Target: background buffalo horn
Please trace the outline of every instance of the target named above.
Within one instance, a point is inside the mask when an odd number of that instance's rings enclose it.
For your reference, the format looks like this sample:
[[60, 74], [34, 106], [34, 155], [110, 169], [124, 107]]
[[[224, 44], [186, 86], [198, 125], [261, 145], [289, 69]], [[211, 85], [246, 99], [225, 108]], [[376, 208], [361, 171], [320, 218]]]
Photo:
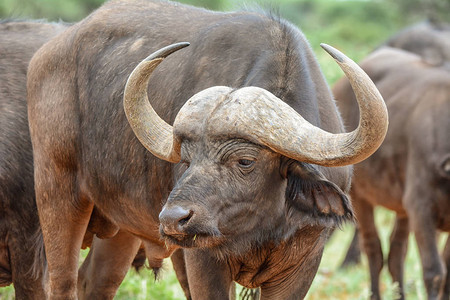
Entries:
[[180, 143], [173, 135], [173, 131], [172, 126], [159, 117], [149, 102], [147, 92], [147, 87], [149, 79], [153, 71], [166, 57], [174, 52], [190, 45], [186, 42], [169, 45], [153, 53], [140, 63], [132, 72], [127, 81], [124, 93], [124, 109], [128, 120], [135, 134], [141, 143], [151, 152], [159, 158], [171, 162], [178, 162], [180, 159]]

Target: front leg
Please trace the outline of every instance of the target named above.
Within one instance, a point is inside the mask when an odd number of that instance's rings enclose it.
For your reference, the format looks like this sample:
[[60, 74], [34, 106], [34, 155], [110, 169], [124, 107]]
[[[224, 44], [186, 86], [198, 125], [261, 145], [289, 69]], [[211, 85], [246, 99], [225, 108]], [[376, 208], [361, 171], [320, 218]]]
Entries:
[[357, 227], [355, 227], [355, 231], [350, 245], [347, 250], [346, 256], [340, 266], [341, 269], [351, 266], [359, 264], [361, 260], [361, 251], [359, 241], [359, 231]]
[[211, 253], [207, 250], [191, 249], [184, 249], [189, 287], [192, 299], [197, 300], [207, 300], [212, 299], [225, 300], [230, 299], [230, 289], [232, 285], [231, 273], [228, 264], [224, 261], [220, 261]]
[[414, 232], [421, 259], [423, 271], [423, 277], [427, 291], [428, 299], [431, 300], [435, 300], [439, 299], [439, 294], [443, 291], [445, 276], [444, 266], [441, 260], [438, 250], [436, 238], [436, 230], [431, 211], [425, 207], [415, 205], [417, 202], [432, 203], [432, 199], [428, 199], [425, 195], [421, 196], [420, 192], [414, 191], [416, 192], [407, 193], [412, 197], [421, 197], [418, 202], [413, 199], [409, 199], [405, 201], [412, 204], [406, 206], [411, 224], [411, 230]]
[[[36, 200], [38, 208], [39, 217], [42, 229], [48, 266], [48, 276], [49, 300], [55, 300], [59, 299], [63, 300], [77, 299], [77, 281], [79, 254], [82, 243], [89, 221], [91, 213], [94, 205], [86, 200], [79, 200], [75, 192], [77, 187], [75, 187], [76, 179], [73, 173], [53, 170], [54, 173], [36, 172]], [[42, 170], [37, 163], [36, 169]]]
[[[26, 211], [21, 213], [26, 214], [27, 219], [15, 220], [17, 223], [10, 228], [8, 239], [8, 249], [11, 267], [11, 270], [16, 300], [40, 300], [46, 297], [43, 284], [45, 269], [45, 260], [41, 236], [37, 234], [39, 223], [37, 219], [36, 210], [34, 210], [32, 215], [28, 215]], [[34, 276], [32, 272], [36, 272]]]
[[440, 293], [444, 284], [444, 268], [440, 258], [436, 242], [436, 230], [430, 225], [430, 221], [426, 222], [420, 220], [416, 220], [413, 224], [413, 228], [418, 246], [423, 268], [423, 276], [429, 300], [438, 299]]
[[358, 221], [358, 226], [363, 250], [366, 254], [368, 259], [371, 284], [371, 293], [370, 300], [377, 300], [381, 299], [379, 287], [379, 281], [380, 273], [383, 267], [383, 255], [380, 240], [376, 228], [374, 216], [374, 207], [367, 201], [360, 197], [353, 197], [353, 201], [354, 207]]
[[88, 255], [79, 270], [78, 287], [78, 293], [79, 299], [113, 299], [121, 283], [129, 269], [136, 255], [141, 244], [141, 240], [127, 232], [119, 231], [113, 238], [101, 240], [95, 237]]
[[408, 243], [409, 230], [408, 223], [408, 218], [405, 216], [401, 216], [397, 215], [394, 228], [390, 238], [390, 249], [388, 257], [388, 268], [394, 282], [398, 282], [399, 286], [400, 298], [398, 298], [403, 300], [405, 298], [404, 291], [403, 277], [405, 257], [407, 253]]
[[441, 299], [443, 300], [446, 299], [450, 299], [450, 236], [448, 236], [447, 239], [443, 254], [443, 259], [446, 266], [446, 278], [444, 287], [444, 291], [443, 295]]

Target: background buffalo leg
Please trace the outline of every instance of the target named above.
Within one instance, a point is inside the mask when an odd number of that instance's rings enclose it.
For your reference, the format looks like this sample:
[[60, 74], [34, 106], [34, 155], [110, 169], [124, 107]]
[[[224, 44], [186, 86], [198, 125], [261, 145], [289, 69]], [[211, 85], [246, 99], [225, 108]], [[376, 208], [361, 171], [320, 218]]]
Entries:
[[[38, 228], [28, 228], [22, 225], [17, 224], [14, 228], [15, 233], [10, 235], [9, 242], [8, 240], [13, 281], [16, 300], [29, 300], [33, 299], [40, 300], [46, 297], [44, 289], [43, 282], [45, 268], [44, 263], [45, 263], [43, 249], [41, 256], [37, 252], [42, 245], [36, 244], [36, 240], [32, 233], [37, 232]], [[37, 220], [32, 224], [38, 224]], [[34, 273], [35, 277], [30, 273]]]
[[358, 221], [358, 227], [363, 248], [368, 258], [371, 281], [371, 300], [380, 299], [379, 286], [379, 276], [383, 266], [383, 257], [380, 240], [375, 226], [374, 215], [374, 209], [370, 204], [362, 199], [358, 199], [353, 203]]
[[447, 238], [447, 239], [443, 254], [443, 258], [446, 266], [446, 278], [445, 282], [444, 291], [442, 299], [450, 299], [450, 234]]
[[115, 236], [109, 239], [100, 239], [95, 237], [88, 255], [80, 268], [78, 278], [78, 293], [79, 299], [113, 299], [120, 285], [131, 266], [141, 244], [140, 239], [124, 231], [119, 231]]
[[404, 299], [404, 287], [403, 282], [404, 266], [404, 262], [406, 255], [408, 247], [408, 237], [409, 235], [408, 220], [407, 216], [403, 217], [396, 216], [394, 228], [390, 238], [390, 249], [388, 259], [388, 263], [389, 271], [391, 275], [394, 282], [398, 282], [399, 285], [400, 299]]
[[345, 268], [349, 266], [355, 265], [359, 263], [360, 263], [361, 257], [359, 241], [359, 230], [356, 228], [350, 245], [348, 249], [345, 257], [340, 267], [341, 268]]

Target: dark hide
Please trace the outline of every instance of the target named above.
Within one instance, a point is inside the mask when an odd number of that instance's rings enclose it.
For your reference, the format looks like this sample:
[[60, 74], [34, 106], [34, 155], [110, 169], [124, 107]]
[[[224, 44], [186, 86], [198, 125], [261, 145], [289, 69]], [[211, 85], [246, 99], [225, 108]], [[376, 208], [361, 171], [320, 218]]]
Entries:
[[[450, 228], [450, 160], [450, 141], [448, 133], [450, 126], [450, 72], [445, 66], [437, 67], [428, 64], [415, 54], [392, 48], [381, 48], [362, 62], [361, 66], [374, 81], [386, 102], [389, 111], [390, 125], [384, 144], [369, 159], [355, 166], [355, 175], [351, 192], [351, 197], [355, 208], [362, 245], [369, 259], [373, 299], [380, 299], [378, 283], [379, 274], [383, 266], [383, 258], [380, 241], [374, 224], [373, 207], [378, 204], [397, 212], [396, 224], [392, 233], [388, 264], [393, 280], [399, 282], [400, 292], [403, 299], [403, 266], [406, 253], [409, 231], [414, 232], [420, 253], [428, 299], [449, 299], [449, 278], [445, 271], [449, 269], [450, 253], [448, 239], [443, 262], [440, 258], [436, 243], [436, 235], [439, 230], [448, 232]], [[358, 121], [357, 107], [353, 106], [354, 95], [346, 79], [342, 79], [332, 88], [349, 130], [355, 127]]]
[[437, 66], [445, 64], [450, 64], [450, 24], [442, 23], [444, 24], [435, 24], [431, 22], [423, 22], [404, 29], [392, 37], [386, 42], [386, 46], [402, 49], [419, 55], [427, 63], [431, 65]]
[[[104, 237], [112, 236], [118, 230], [143, 239], [150, 267], [155, 268], [180, 245], [201, 247], [187, 250], [185, 254], [189, 284], [194, 299], [226, 299], [233, 279], [248, 287], [262, 286], [262, 299], [298, 299], [304, 297], [315, 275], [329, 231], [342, 220], [352, 218], [351, 208], [346, 197], [350, 182], [351, 167], [327, 168], [294, 163], [287, 171], [284, 158], [266, 148], [224, 136], [205, 141], [203, 145], [183, 143], [184, 159], [190, 165], [178, 181], [174, 183], [175, 167], [154, 157], [139, 143], [127, 122], [122, 105], [123, 90], [128, 76], [136, 65], [151, 52], [175, 42], [188, 41], [191, 46], [172, 55], [155, 70], [149, 83], [149, 96], [156, 111], [167, 122], [172, 123], [181, 106], [192, 95], [211, 86], [223, 85], [235, 88], [252, 85], [267, 89], [290, 105], [311, 123], [333, 133], [343, 132], [342, 123], [326, 83], [310, 48], [300, 31], [283, 20], [252, 12], [218, 13], [169, 2], [134, 0], [130, 1], [111, 1], [46, 45], [35, 55], [29, 68], [28, 87], [29, 116], [35, 163], [36, 196], [48, 259], [51, 299], [76, 299], [78, 251], [87, 229], [93, 233], [105, 229], [101, 226], [88, 226], [94, 209], [108, 224]], [[160, 238], [158, 216], [165, 201], [187, 201], [200, 208], [191, 228], [191, 238], [166, 243]], [[253, 175], [243, 177], [234, 155], [224, 161], [226, 168], [216, 164], [217, 150], [229, 144], [236, 144], [235, 150], [250, 148], [263, 163], [255, 163]], [[218, 230], [211, 231], [211, 224], [216, 224]]]
[[40, 22], [12, 21], [2, 21], [0, 25], [0, 136], [0, 286], [5, 286], [14, 283], [16, 299], [41, 299], [45, 298], [43, 283], [45, 264], [42, 235], [39, 226], [34, 194], [32, 151], [27, 119], [26, 98], [26, 76], [28, 64], [34, 52], [45, 42], [65, 28], [63, 24], [51, 24]]
[[[0, 203], [1, 207], [0, 224], [0, 286], [14, 285], [16, 299], [44, 299], [44, 275], [46, 266], [42, 234], [39, 226], [34, 194], [32, 151], [27, 119], [26, 98], [26, 73], [29, 61], [36, 50], [48, 40], [65, 29], [68, 24], [47, 23], [35, 21], [26, 21], [10, 20], [0, 22], [0, 85], [1, 121], [0, 144]], [[124, 243], [128, 246], [120, 246], [120, 239], [115, 239], [116, 243], [112, 249], [106, 247], [111, 241], [102, 242], [96, 239], [95, 245], [85, 261], [80, 272], [89, 283], [79, 295], [81, 299], [92, 295], [87, 292], [96, 291], [98, 298], [113, 297], [131, 263], [126, 264], [122, 269], [116, 267], [118, 261], [129, 258], [123, 254], [133, 243], [127, 238]], [[105, 227], [101, 216], [93, 215], [90, 228]], [[145, 257], [139, 254], [132, 262], [137, 269], [144, 264]], [[91, 246], [92, 235], [87, 233], [84, 246]], [[104, 265], [112, 260], [112, 263], [103, 269]], [[98, 258], [96, 262], [92, 257]], [[140, 253], [144, 253], [143, 247]], [[129, 259], [133, 259], [132, 253]]]

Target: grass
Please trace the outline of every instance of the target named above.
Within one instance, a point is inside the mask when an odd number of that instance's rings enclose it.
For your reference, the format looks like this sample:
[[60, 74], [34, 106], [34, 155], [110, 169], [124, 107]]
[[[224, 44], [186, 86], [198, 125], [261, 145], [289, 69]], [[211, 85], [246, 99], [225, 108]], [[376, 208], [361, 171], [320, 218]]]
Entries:
[[[307, 300], [338, 299], [369, 299], [370, 289], [369, 274], [367, 260], [364, 255], [361, 264], [344, 269], [339, 268], [353, 235], [353, 225], [347, 224], [340, 230], [336, 230], [326, 245], [322, 261], [318, 272], [306, 297]], [[116, 299], [157, 299], [178, 300], [185, 299], [171, 266], [167, 264], [165, 273], [163, 272], [161, 281], [154, 282], [151, 272], [146, 270], [138, 274], [134, 271], [130, 271], [119, 290]], [[417, 248], [413, 235], [410, 235], [408, 251], [405, 263], [405, 289], [408, 299], [426, 299], [426, 293], [422, 278], [422, 271]], [[394, 213], [382, 208], [377, 208], [375, 213], [377, 226], [382, 244], [384, 256], [388, 253], [390, 231], [394, 220]], [[386, 266], [381, 272], [380, 287], [383, 299], [396, 299], [398, 292], [398, 285], [392, 282]], [[441, 249], [444, 244], [444, 235], [440, 240]]]
[[[347, 248], [353, 236], [353, 226], [347, 225], [341, 230], [337, 230], [332, 236], [325, 249], [324, 255], [317, 275], [311, 287], [307, 297], [308, 300], [323, 299], [369, 299], [370, 293], [370, 280], [367, 260], [364, 255], [361, 264], [344, 269], [339, 269], [339, 266], [345, 256]], [[421, 267], [414, 239], [410, 236], [408, 252], [405, 264], [405, 282], [407, 296], [411, 299], [424, 299], [425, 293], [421, 277]], [[383, 251], [385, 258], [388, 252], [390, 231], [394, 220], [394, 213], [382, 208], [376, 208], [376, 222], [382, 244]], [[380, 284], [380, 289], [384, 299], [395, 299], [398, 294], [398, 285], [392, 281], [386, 267], [382, 269]]]
[[[306, 300], [341, 299], [369, 299], [370, 287], [367, 259], [363, 256], [362, 263], [345, 269], [340, 269], [339, 266], [344, 257], [353, 235], [353, 225], [347, 224], [340, 230], [336, 230], [327, 243], [319, 270], [306, 297]], [[115, 299], [120, 300], [135, 300], [146, 299], [169, 300], [180, 300], [185, 299], [169, 260], [166, 260], [160, 279], [156, 282], [152, 273], [149, 269], [143, 269], [138, 273], [131, 269], [119, 289]], [[426, 293], [422, 278], [422, 271], [417, 248], [413, 235], [410, 235], [409, 245], [405, 263], [405, 289], [408, 299], [426, 300]], [[377, 208], [375, 212], [377, 226], [382, 244], [383, 252], [386, 258], [389, 245], [389, 237], [394, 218], [394, 213], [382, 208]], [[386, 266], [381, 272], [380, 287], [383, 299], [395, 299], [398, 293], [397, 284], [392, 282]], [[0, 289], [0, 300], [14, 300], [14, 291], [13, 286]], [[444, 247], [445, 235], [440, 238], [440, 248]], [[87, 252], [83, 251], [81, 255], [85, 256]]]
[[[321, 264], [307, 296], [305, 300], [340, 299], [369, 299], [370, 291], [369, 274], [367, 260], [364, 255], [361, 264], [344, 269], [338, 269], [353, 235], [353, 225], [347, 224], [340, 230], [336, 230], [326, 245]], [[144, 299], [171, 300], [180, 300], [185, 299], [169, 260], [166, 260], [164, 269], [159, 280], [155, 281], [152, 272], [145, 268], [138, 273], [131, 269], [119, 289], [115, 299], [119, 300]], [[417, 248], [413, 235], [410, 235], [408, 251], [405, 263], [405, 288], [408, 299], [426, 299], [426, 293], [422, 278], [421, 266]], [[377, 208], [375, 212], [377, 226], [380, 236], [385, 257], [388, 251], [388, 242], [391, 229], [394, 219], [394, 213], [382, 208]], [[392, 282], [386, 266], [381, 273], [380, 287], [383, 299], [396, 299], [397, 291], [397, 284]], [[14, 300], [14, 291], [12, 286], [0, 289], [0, 300]], [[440, 240], [441, 249], [444, 244], [444, 235]]]
[[161, 277], [158, 281], [155, 281], [152, 272], [147, 269], [142, 270], [138, 273], [133, 270], [129, 271], [116, 296], [115, 299], [119, 299], [123, 300], [134, 299], [138, 300], [143, 299], [185, 299], [184, 294], [178, 282], [169, 260], [166, 260], [165, 271], [162, 272]]

